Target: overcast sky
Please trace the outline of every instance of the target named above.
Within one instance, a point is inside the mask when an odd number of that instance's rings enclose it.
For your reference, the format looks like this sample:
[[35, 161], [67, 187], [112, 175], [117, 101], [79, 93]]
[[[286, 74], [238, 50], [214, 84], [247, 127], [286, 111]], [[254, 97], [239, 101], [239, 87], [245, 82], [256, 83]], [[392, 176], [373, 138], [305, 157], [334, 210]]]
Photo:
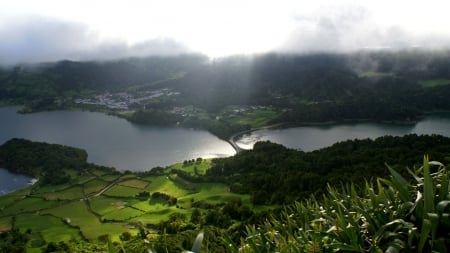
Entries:
[[64, 59], [80, 60], [97, 59], [110, 59], [128, 56], [171, 55], [187, 52], [199, 52], [212, 57], [273, 51], [284, 52], [336, 51], [341, 52], [370, 48], [391, 48], [396, 49], [416, 47], [435, 48], [450, 48], [450, 4], [443, 0], [400, 1], [390, 0], [361, 0], [357, 1], [323, 0], [275, 0], [271, 1], [251, 0], [103, 0], [0, 0], [0, 63], [13, 64], [19, 62], [29, 62], [52, 61]]

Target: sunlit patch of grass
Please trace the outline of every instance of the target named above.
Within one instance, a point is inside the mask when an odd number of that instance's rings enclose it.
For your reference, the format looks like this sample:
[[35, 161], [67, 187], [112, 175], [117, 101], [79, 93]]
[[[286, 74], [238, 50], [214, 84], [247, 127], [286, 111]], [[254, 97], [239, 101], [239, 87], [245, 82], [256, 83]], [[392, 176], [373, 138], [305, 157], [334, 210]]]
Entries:
[[119, 185], [123, 186], [136, 188], [143, 189], [149, 184], [149, 182], [137, 179], [133, 179], [125, 181], [119, 183]]
[[211, 168], [211, 163], [212, 159], [201, 159], [203, 160], [184, 164], [185, 163], [177, 163], [169, 167], [169, 171], [172, 169], [176, 169], [184, 171], [190, 173], [191, 175], [195, 175], [196, 170], [198, 175], [204, 175], [209, 168]]
[[133, 203], [132, 206], [137, 209], [141, 210], [145, 212], [153, 211], [154, 209], [154, 208], [147, 199], [146, 201], [140, 201], [136, 203]]
[[32, 237], [40, 238], [38, 237], [42, 236], [45, 241], [50, 242], [68, 241], [72, 238], [81, 239], [78, 229], [67, 225], [62, 219], [53, 216], [47, 215], [25, 214], [21, 214], [16, 216], [15, 226], [20, 229], [26, 231], [24, 230], [30, 229], [32, 233]]
[[169, 178], [169, 176], [157, 176], [155, 177], [151, 177], [145, 178], [150, 181], [150, 183], [145, 189], [145, 190], [150, 192], [151, 193], [157, 192], [161, 192], [169, 195], [174, 197], [178, 197], [183, 196], [191, 192], [177, 185], [174, 181]]
[[125, 208], [128, 204], [127, 200], [112, 198], [100, 196], [95, 198], [90, 199], [90, 205], [93, 211], [103, 216], [109, 213]]
[[128, 187], [119, 185], [115, 185], [106, 191], [107, 192], [102, 193], [106, 196], [117, 197], [135, 197], [138, 193], [142, 191], [142, 190], [131, 187]]
[[129, 219], [135, 217], [139, 216], [143, 214], [143, 212], [129, 207], [124, 207], [126, 208], [119, 209], [108, 213], [104, 216], [102, 217], [106, 220], [123, 221], [124, 221]]
[[227, 185], [220, 183], [197, 183], [196, 186], [198, 192], [191, 194], [186, 195], [178, 199], [178, 205], [185, 207], [191, 207], [192, 202], [203, 201], [210, 204], [214, 204], [225, 203], [233, 199], [240, 198], [244, 205], [250, 205], [250, 195], [244, 195], [240, 194], [232, 193]]
[[179, 209], [174, 206], [170, 206], [166, 205], [156, 204], [157, 205], [152, 205], [153, 209], [153, 210], [146, 213], [138, 217], [130, 219], [129, 222], [141, 222], [144, 224], [157, 224], [161, 222], [161, 221], [168, 220], [170, 216], [171, 215], [175, 213], [182, 213], [188, 215], [190, 214], [190, 211], [185, 209]]
[[98, 218], [92, 213], [88, 211], [87, 207], [83, 201], [77, 201], [68, 204], [45, 211], [45, 213], [51, 214], [64, 220], [68, 220], [68, 223], [74, 226], [78, 226], [84, 237], [90, 240], [95, 240], [100, 236], [106, 234], [110, 234], [112, 237], [117, 239], [120, 234], [126, 231], [131, 231], [131, 229], [127, 228], [126, 224], [114, 223], [101, 223]]

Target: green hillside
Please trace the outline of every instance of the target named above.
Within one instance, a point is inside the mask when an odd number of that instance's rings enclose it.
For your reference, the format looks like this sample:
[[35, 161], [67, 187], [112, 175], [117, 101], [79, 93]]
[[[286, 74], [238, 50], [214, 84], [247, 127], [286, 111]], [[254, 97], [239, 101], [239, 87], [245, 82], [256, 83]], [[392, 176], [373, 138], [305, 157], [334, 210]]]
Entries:
[[[240, 153], [234, 157], [209, 160], [197, 159], [141, 173], [121, 173], [108, 168], [86, 163], [83, 155], [79, 160], [55, 155], [75, 151], [82, 154], [82, 150], [56, 145], [12, 139], [0, 147], [0, 166], [15, 170], [15, 166], [32, 171], [40, 178], [51, 172], [67, 175], [68, 181], [40, 181], [35, 185], [0, 197], [0, 226], [2, 242], [0, 248], [3, 252], [25, 249], [29, 252], [54, 252], [59, 250], [69, 252], [120, 252], [140, 252], [149, 248], [159, 252], [180, 252], [184, 249], [190, 249], [200, 231], [204, 231], [203, 252], [279, 252], [344, 251], [428, 251], [432, 249], [441, 252], [449, 247], [448, 235], [450, 228], [448, 223], [449, 199], [449, 178], [444, 164], [420, 160], [421, 154], [429, 154], [432, 160], [449, 161], [450, 138], [435, 135], [427, 136], [408, 135], [403, 137], [382, 137], [375, 140], [361, 140], [345, 141], [317, 151], [307, 152], [292, 150], [267, 142], [257, 143], [254, 150]], [[30, 155], [37, 150], [47, 150], [36, 156]], [[52, 161], [59, 161], [61, 167], [57, 166]], [[23, 160], [23, 156], [35, 157]]]
[[25, 105], [21, 112], [30, 112], [60, 109], [84, 109], [110, 113], [140, 124], [161, 125], [178, 125], [205, 129], [225, 140], [238, 132], [252, 128], [282, 123], [295, 125], [331, 122], [364, 120], [398, 122], [414, 122], [426, 113], [438, 110], [450, 110], [450, 88], [449, 51], [438, 54], [431, 52], [400, 51], [396, 52], [373, 52], [346, 54], [305, 54], [301, 55], [267, 54], [237, 57], [227, 57], [211, 61], [200, 55], [186, 55], [167, 57], [132, 58], [105, 62], [86, 62], [64, 61], [54, 63], [30, 65], [20, 65], [9, 68], [0, 68], [0, 104], [14, 104]]

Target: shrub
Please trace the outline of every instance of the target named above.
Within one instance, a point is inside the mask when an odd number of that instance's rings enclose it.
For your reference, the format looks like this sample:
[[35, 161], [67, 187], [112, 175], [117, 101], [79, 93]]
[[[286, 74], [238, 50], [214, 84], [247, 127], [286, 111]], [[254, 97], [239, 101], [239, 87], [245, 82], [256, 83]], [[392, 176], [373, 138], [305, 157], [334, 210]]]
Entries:
[[[388, 166], [391, 175], [390, 179], [377, 179], [375, 185], [367, 182], [363, 189], [357, 189], [353, 183], [337, 188], [328, 187], [328, 192], [321, 201], [312, 198], [285, 208], [281, 215], [272, 217], [260, 227], [247, 226], [247, 235], [239, 246], [229, 242], [231, 252], [323, 252], [346, 251], [369, 252], [448, 252], [450, 248], [450, 212], [449, 175], [444, 165], [438, 162], [430, 162], [425, 156], [423, 166], [413, 172], [408, 169], [413, 179], [409, 181]], [[432, 173], [431, 168], [436, 169]]]

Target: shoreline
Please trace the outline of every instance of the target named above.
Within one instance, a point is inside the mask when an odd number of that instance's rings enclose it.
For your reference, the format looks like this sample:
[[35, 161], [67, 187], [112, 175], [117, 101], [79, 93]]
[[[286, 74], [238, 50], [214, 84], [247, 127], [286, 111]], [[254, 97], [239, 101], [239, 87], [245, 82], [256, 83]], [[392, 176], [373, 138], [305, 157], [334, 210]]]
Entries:
[[[4, 189], [0, 189], [0, 196], [3, 196], [32, 186], [38, 182], [39, 180], [37, 177], [28, 175], [28, 174], [19, 173], [12, 171], [9, 170], [5, 168], [0, 168], [0, 171], [4, 171], [2, 173], [6, 172], [8, 175], [6, 176], [12, 177], [24, 177], [28, 178], [25, 180], [21, 180], [21, 183], [15, 180], [13, 181], [17, 183], [14, 187], [10, 187], [13, 185], [9, 185], [9, 189], [5, 188]], [[6, 175], [3, 175], [1, 176], [5, 176]]]
[[277, 124], [269, 125], [257, 128], [253, 128], [239, 132], [234, 134], [226, 140], [235, 150], [236, 152], [236, 154], [241, 152], [243, 151], [252, 150], [250, 149], [246, 149], [241, 147], [236, 143], [236, 139], [244, 135], [249, 134], [255, 131], [268, 129], [272, 129], [279, 128], [285, 124], [286, 123], [279, 123]]
[[[424, 118], [433, 114], [450, 113], [450, 111], [442, 110], [434, 110], [432, 111], [423, 112], [423, 114], [419, 115], [413, 120], [388, 120], [360, 119], [348, 119], [311, 122], [281, 122], [279, 123], [250, 129], [231, 134], [229, 137], [222, 136], [222, 137], [207, 129], [207, 127], [201, 126], [198, 129], [204, 130], [212, 134], [222, 140], [228, 142], [237, 153], [248, 150], [239, 146], [236, 141], [240, 136], [260, 130], [280, 128], [285, 129], [299, 127], [330, 126], [342, 124], [374, 123], [400, 125], [414, 125]], [[69, 106], [67, 107], [53, 108], [45, 110], [20, 111], [24, 108], [24, 104], [8, 103], [0, 103], [0, 107], [18, 107], [17, 113], [24, 114], [35, 113], [49, 111], [84, 111], [101, 113], [119, 118], [124, 119], [133, 124], [146, 126], [155, 126], [152, 124], [144, 124], [131, 121], [123, 112], [99, 108], [88, 108]], [[191, 128], [191, 127], [180, 125], [174, 125], [174, 127]], [[166, 125], [171, 127], [171, 125]]]

